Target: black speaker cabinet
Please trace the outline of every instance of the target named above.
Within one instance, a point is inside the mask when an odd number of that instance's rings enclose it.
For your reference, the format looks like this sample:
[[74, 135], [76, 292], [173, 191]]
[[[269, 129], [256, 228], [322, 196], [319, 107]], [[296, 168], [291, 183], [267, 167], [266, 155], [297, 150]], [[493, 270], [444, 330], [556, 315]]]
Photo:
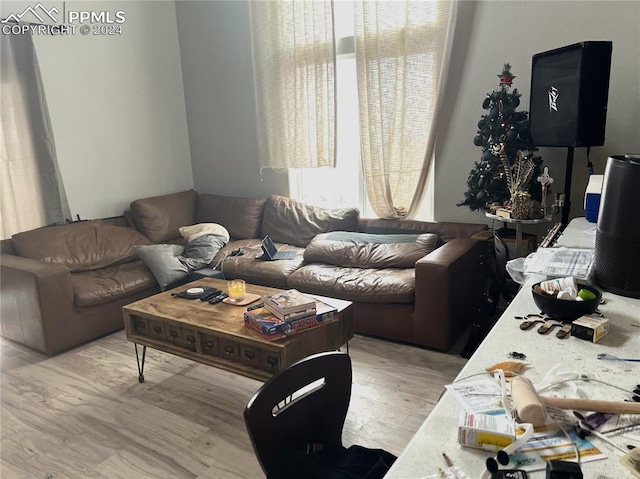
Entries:
[[586, 41], [534, 55], [532, 62], [531, 97], [530, 102], [530, 134], [534, 144], [538, 146], [569, 147], [599, 146], [604, 144], [612, 46], [611, 41]]
[[594, 268], [594, 276], [597, 283], [605, 290], [624, 296], [640, 298], [640, 214], [638, 210], [640, 203], [640, 155], [610, 156], [605, 169], [602, 194], [596, 230]]

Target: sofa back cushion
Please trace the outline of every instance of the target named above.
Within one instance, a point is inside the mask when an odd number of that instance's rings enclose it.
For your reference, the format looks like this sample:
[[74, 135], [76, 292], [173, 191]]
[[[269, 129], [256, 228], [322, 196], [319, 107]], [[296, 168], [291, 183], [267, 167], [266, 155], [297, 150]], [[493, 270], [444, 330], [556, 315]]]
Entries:
[[382, 235], [340, 232], [317, 235], [306, 248], [304, 255], [305, 263], [324, 263], [342, 267], [371, 268], [381, 269], [386, 268], [413, 268], [418, 260], [437, 248], [441, 243], [437, 235], [433, 234], [422, 234], [418, 235], [402, 234]]
[[196, 215], [196, 219], [198, 223], [216, 223], [224, 226], [232, 239], [253, 239], [258, 238], [260, 231], [262, 220], [263, 212], [266, 200], [262, 199], [256, 199], [235, 197], [221, 196], [209, 194], [201, 194], [198, 200]]
[[176, 238], [180, 237], [179, 228], [186, 225], [191, 225], [195, 223], [196, 207], [198, 196], [197, 192], [192, 190], [177, 193], [135, 200], [130, 205], [131, 215], [138, 230], [154, 243], [167, 242]]
[[12, 238], [13, 245], [18, 255], [46, 262], [63, 264], [69, 268], [71, 272], [89, 271], [132, 260], [134, 256], [134, 246], [150, 244], [149, 240], [133, 228], [103, 224], [98, 220], [54, 226], [50, 226], [16, 234]]
[[339, 230], [346, 231], [357, 231], [359, 216], [359, 212], [356, 208], [334, 209], [327, 209], [310, 206], [295, 200], [282, 196], [272, 195], [267, 199], [264, 211], [262, 225], [262, 236], [269, 235], [276, 242], [294, 245], [305, 248], [317, 234]]
[[445, 243], [456, 238], [468, 238], [481, 231], [487, 230], [487, 224], [482, 224], [447, 222], [429, 222], [412, 220], [371, 218], [360, 218], [358, 231], [377, 234], [414, 233], [412, 234], [429, 233], [434, 233]]

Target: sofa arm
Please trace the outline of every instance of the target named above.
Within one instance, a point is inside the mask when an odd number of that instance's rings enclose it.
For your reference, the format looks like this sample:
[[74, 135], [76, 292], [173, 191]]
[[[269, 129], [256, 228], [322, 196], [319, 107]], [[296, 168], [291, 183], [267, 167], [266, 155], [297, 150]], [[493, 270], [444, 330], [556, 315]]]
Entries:
[[450, 241], [418, 261], [415, 270], [415, 284], [414, 329], [424, 342], [437, 349], [446, 350], [460, 337], [478, 312], [484, 295], [486, 278], [482, 263], [482, 259], [486, 247], [486, 243], [468, 238], [459, 238]]
[[55, 344], [58, 338], [70, 332], [75, 311], [70, 272], [66, 266], [3, 253], [0, 257], [0, 312], [2, 336], [51, 355], [51, 344]]

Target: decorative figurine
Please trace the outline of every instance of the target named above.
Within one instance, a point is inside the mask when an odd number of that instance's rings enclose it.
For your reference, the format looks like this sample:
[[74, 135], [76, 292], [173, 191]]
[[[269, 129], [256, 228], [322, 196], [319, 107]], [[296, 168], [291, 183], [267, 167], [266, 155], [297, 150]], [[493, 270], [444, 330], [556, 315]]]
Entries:
[[547, 186], [553, 183], [554, 179], [549, 175], [548, 171], [548, 167], [545, 166], [542, 174], [537, 177], [537, 181], [541, 183], [541, 188], [542, 192], [541, 201], [542, 216], [546, 218], [547, 209], [546, 200], [547, 190]]
[[511, 196], [511, 218], [525, 220], [531, 218], [531, 196], [528, 191], [528, 186], [533, 174], [535, 168], [535, 164], [530, 154], [526, 156], [521, 150], [517, 150], [516, 159], [513, 165], [510, 165], [505, 149], [504, 144], [500, 143], [496, 146], [496, 153], [500, 157], [507, 182], [507, 186]]

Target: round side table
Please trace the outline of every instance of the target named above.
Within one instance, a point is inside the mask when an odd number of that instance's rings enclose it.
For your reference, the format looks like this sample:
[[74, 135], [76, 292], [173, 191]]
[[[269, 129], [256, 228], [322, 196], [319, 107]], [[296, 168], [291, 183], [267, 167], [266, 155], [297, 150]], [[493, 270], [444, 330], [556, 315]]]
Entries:
[[506, 223], [515, 224], [516, 230], [516, 243], [515, 248], [516, 256], [518, 257], [522, 256], [521, 250], [522, 232], [522, 225], [541, 224], [539, 223], [551, 222], [552, 220], [551, 215], [543, 218], [527, 220], [514, 219], [501, 217], [491, 213], [487, 212], [484, 215], [488, 218]]

